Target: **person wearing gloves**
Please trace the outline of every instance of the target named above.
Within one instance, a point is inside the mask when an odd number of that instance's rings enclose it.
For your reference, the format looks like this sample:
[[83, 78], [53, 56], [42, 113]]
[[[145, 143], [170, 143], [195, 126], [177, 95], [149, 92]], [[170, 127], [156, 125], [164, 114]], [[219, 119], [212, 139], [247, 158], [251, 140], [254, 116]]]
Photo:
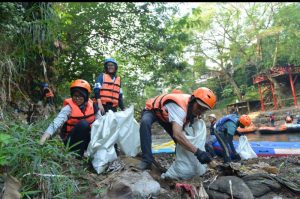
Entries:
[[[240, 116], [240, 118], [238, 115], [234, 114], [230, 114], [221, 118], [216, 122], [215, 127], [215, 134], [217, 139], [220, 144], [221, 148], [223, 149], [222, 152], [224, 163], [231, 162], [231, 160], [240, 160], [242, 159], [236, 151], [233, 144], [233, 137], [236, 133], [238, 136], [242, 136], [241, 135], [237, 130], [238, 127], [244, 128], [251, 125], [251, 120], [249, 116], [245, 114]], [[230, 154], [230, 150], [233, 154], [233, 158], [231, 159]]]
[[[84, 152], [87, 148], [90, 141], [90, 137], [91, 125], [95, 120], [97, 115], [98, 109], [97, 104], [94, 104], [89, 97], [91, 90], [90, 84], [86, 80], [78, 79], [71, 83], [70, 90], [71, 98], [65, 99], [64, 102], [63, 107], [60, 112], [50, 125], [42, 136], [40, 140], [40, 144], [43, 145], [50, 137], [54, 135], [58, 128], [63, 127], [60, 135], [65, 145], [71, 147], [70, 151], [76, 151], [81, 158], [83, 156]], [[77, 144], [74, 146], [72, 145]]]
[[205, 150], [210, 153], [212, 157], [215, 157], [216, 155], [215, 151], [214, 153], [213, 144], [216, 140], [217, 141], [214, 130], [214, 126], [217, 120], [216, 115], [214, 114], [210, 114], [208, 117], [208, 118], [210, 122], [210, 134], [209, 138], [205, 144]]
[[187, 94], [173, 93], [160, 95], [147, 100], [145, 109], [142, 112], [142, 116], [140, 126], [140, 137], [142, 156], [142, 161], [136, 167], [141, 170], [152, 169], [152, 163], [155, 163], [152, 151], [151, 125], [156, 121], [161, 125], [174, 141], [195, 155], [201, 164], [206, 164], [211, 163], [212, 159], [209, 153], [201, 150], [190, 143], [188, 139], [187, 139], [183, 130], [185, 125], [189, 124], [192, 125], [194, 120], [206, 111], [213, 109], [216, 103], [216, 96], [211, 90], [205, 87], [200, 87], [193, 92], [192, 95]]
[[116, 60], [112, 58], [107, 58], [104, 62], [104, 73], [102, 73], [97, 77], [96, 82], [94, 88], [94, 94], [100, 111], [103, 116], [109, 110], [113, 110], [111, 111], [116, 112], [118, 107], [119, 106], [122, 111], [125, 109], [123, 102], [123, 95], [121, 85], [121, 79], [120, 77], [116, 75], [118, 68], [118, 64]]

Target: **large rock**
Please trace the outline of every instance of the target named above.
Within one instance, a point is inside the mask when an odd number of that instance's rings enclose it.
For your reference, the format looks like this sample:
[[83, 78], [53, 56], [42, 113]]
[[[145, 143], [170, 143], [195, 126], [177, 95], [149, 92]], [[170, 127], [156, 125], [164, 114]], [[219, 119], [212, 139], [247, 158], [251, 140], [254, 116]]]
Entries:
[[279, 190], [281, 189], [281, 185], [267, 174], [260, 173], [256, 173], [258, 174], [249, 175], [242, 178], [243, 180], [251, 190], [253, 194], [255, 197], [259, 197], [264, 195], [272, 191], [273, 190]]
[[119, 182], [116, 182], [112, 184], [110, 190], [109, 188], [105, 195], [102, 199], [134, 199], [134, 197], [132, 191], [128, 186], [124, 184]]
[[[243, 180], [235, 176], [222, 176], [215, 181], [210, 185], [205, 187], [210, 199], [223, 199], [232, 198], [231, 196], [232, 194], [233, 198], [240, 199], [252, 199], [254, 198], [252, 193], [248, 186], [243, 182]], [[230, 184], [230, 180], [231, 182], [231, 187]]]
[[[8, 175], [5, 178], [4, 188], [3, 199], [20, 199], [21, 197], [21, 195], [18, 190], [21, 188], [21, 184], [19, 180], [12, 176]], [[1, 189], [0, 191], [2, 191]]]
[[159, 183], [152, 178], [150, 174], [146, 171], [142, 172], [137, 171], [139, 172], [131, 171], [129, 171], [131, 170], [123, 172], [118, 178], [116, 178], [115, 182], [121, 183], [129, 187], [132, 191], [133, 195], [137, 198], [148, 198], [151, 194], [151, 196], [155, 196], [159, 195], [160, 191], [161, 188]]

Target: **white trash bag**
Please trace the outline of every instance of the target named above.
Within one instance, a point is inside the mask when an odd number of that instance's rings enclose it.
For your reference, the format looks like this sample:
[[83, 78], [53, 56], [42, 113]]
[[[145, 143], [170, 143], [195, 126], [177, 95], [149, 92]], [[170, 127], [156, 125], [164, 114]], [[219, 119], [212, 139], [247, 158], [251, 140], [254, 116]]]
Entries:
[[[201, 164], [193, 153], [185, 149], [178, 144], [176, 146], [176, 158], [175, 160], [167, 171], [167, 172], [162, 174], [161, 177], [162, 179], [169, 178], [179, 180], [189, 179], [195, 176], [200, 176], [206, 172], [206, 164]], [[206, 131], [206, 127], [205, 122], [201, 119], [195, 119], [194, 124], [190, 128], [188, 123], [184, 129], [186, 138], [195, 146], [201, 150], [205, 152]]]
[[139, 125], [134, 118], [134, 110], [133, 105], [124, 111], [116, 112], [115, 113], [110, 110], [103, 116], [94, 121], [92, 125], [91, 132], [91, 140], [89, 144], [87, 149], [88, 155], [92, 157], [92, 163], [94, 168], [98, 174], [102, 173], [106, 168], [108, 163], [114, 161], [117, 157], [115, 149], [113, 144], [117, 143], [121, 150], [128, 156], [135, 156], [139, 153], [140, 149], [140, 144]]
[[254, 158], [257, 158], [257, 155], [253, 150], [249, 142], [248, 141], [247, 137], [244, 135], [242, 136], [240, 136], [239, 141], [238, 148], [236, 150], [237, 152], [240, 156], [242, 160]]

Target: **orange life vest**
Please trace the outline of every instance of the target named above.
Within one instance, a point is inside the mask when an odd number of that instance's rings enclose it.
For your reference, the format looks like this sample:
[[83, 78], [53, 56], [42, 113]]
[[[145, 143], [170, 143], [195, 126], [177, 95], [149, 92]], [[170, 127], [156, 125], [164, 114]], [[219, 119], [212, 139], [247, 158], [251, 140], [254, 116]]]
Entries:
[[103, 73], [103, 82], [102, 86], [100, 90], [100, 95], [101, 103], [104, 104], [108, 103], [109, 102], [113, 104], [113, 108], [114, 107], [118, 106], [119, 97], [120, 93], [120, 88], [121, 84], [120, 77], [116, 77], [114, 82], [110, 75]]
[[69, 105], [71, 108], [71, 113], [66, 122], [66, 131], [64, 137], [65, 139], [67, 135], [67, 134], [71, 132], [72, 128], [79, 122], [83, 119], [87, 121], [90, 125], [94, 122], [95, 118], [95, 113], [92, 100], [89, 99], [84, 113], [81, 111], [77, 104], [73, 102], [72, 98], [69, 98], [64, 100], [64, 106]]
[[178, 89], [173, 89], [171, 93], [176, 94], [174, 93], [179, 94], [183, 94], [183, 91], [182, 91]]
[[44, 88], [44, 90], [48, 90], [48, 91], [45, 96], [47, 97], [45, 98], [54, 97], [54, 95], [52, 91], [51, 92], [50, 88]]
[[165, 106], [164, 105], [168, 102], [173, 102], [177, 104], [179, 106], [187, 113], [187, 109], [189, 100], [191, 96], [192, 95], [186, 94], [172, 93], [174, 94], [166, 94], [157, 96], [146, 101], [146, 109], [155, 111], [157, 117], [161, 120], [165, 122], [169, 122], [168, 112]]

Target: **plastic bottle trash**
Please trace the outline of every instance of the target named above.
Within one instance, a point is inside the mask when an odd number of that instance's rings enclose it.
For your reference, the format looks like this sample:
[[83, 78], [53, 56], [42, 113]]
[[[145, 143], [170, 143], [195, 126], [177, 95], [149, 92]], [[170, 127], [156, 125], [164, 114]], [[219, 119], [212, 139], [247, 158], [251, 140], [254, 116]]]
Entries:
[[209, 168], [212, 168], [213, 169], [217, 167], [217, 165], [215, 161], [213, 160], [208, 164]]
[[199, 189], [198, 195], [200, 199], [209, 199], [209, 197], [207, 193], [206, 192], [206, 191], [203, 186], [203, 185], [202, 181]]

